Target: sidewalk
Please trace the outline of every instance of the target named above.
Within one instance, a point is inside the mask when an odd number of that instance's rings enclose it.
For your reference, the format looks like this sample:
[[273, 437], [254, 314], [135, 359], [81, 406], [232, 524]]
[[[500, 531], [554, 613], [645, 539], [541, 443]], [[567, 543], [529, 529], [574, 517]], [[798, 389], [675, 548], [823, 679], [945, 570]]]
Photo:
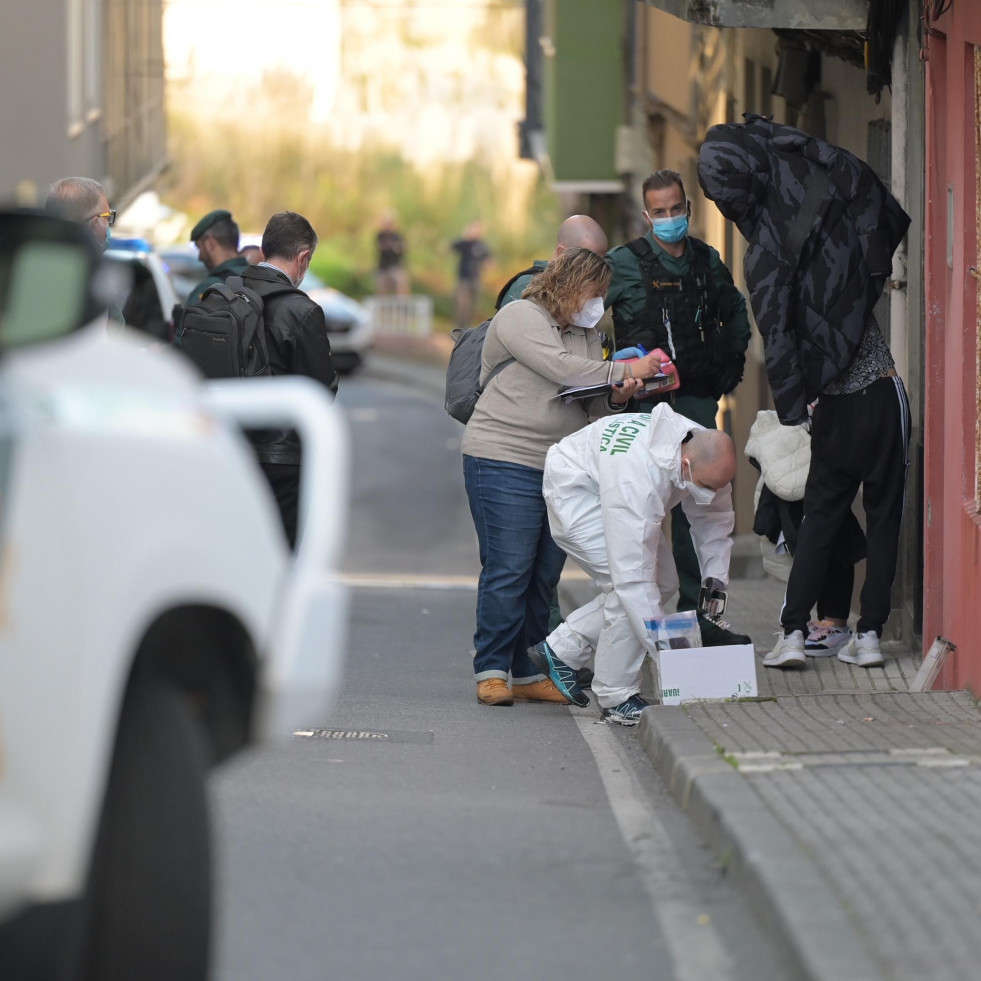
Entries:
[[[810, 659], [806, 671], [767, 670], [761, 663], [775, 632], [784, 585], [770, 579], [733, 580], [727, 617], [737, 630], [751, 634], [756, 648], [759, 699], [739, 703], [705, 702], [676, 707], [654, 705], [644, 713], [638, 736], [679, 806], [687, 813], [730, 877], [735, 879], [774, 940], [780, 943], [801, 977], [829, 981], [973, 979], [981, 975], [981, 821], [981, 711], [967, 692], [909, 693], [920, 658], [888, 644], [885, 668], [861, 669], [831, 659]], [[581, 578], [563, 581], [563, 603], [578, 604], [591, 595], [591, 585]]]
[[[773, 940], [782, 946], [798, 976], [816, 981], [963, 981], [981, 976], [981, 819], [981, 711], [967, 692], [909, 693], [920, 659], [896, 644], [884, 644], [886, 666], [865, 670], [830, 659], [811, 659], [804, 672], [765, 669], [761, 662], [776, 633], [784, 585], [763, 576], [752, 535], [735, 542], [728, 621], [755, 641], [759, 699], [742, 702], [696, 703], [680, 707], [654, 706], [646, 710], [637, 733], [680, 808], [688, 814], [730, 878], [735, 879]], [[576, 567], [568, 567], [558, 590], [564, 612], [576, 608], [594, 595], [593, 583]], [[423, 380], [415, 368], [415, 380], [440, 396], [443, 375], [438, 352], [411, 352], [434, 365]], [[402, 353], [369, 360], [374, 374], [398, 376]], [[654, 683], [648, 670], [644, 694], [653, 697]]]

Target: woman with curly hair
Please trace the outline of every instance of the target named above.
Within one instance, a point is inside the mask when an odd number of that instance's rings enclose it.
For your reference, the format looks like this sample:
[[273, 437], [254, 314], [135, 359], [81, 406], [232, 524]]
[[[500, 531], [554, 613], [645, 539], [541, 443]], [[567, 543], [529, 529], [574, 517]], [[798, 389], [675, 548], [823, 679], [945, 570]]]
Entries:
[[[466, 428], [462, 446], [465, 483], [478, 538], [482, 570], [478, 583], [474, 664], [479, 703], [510, 706], [516, 700], [588, 704], [588, 699], [574, 682], [565, 693], [535, 668], [526, 650], [546, 636], [550, 601], [559, 579], [566, 555], [551, 539], [541, 487], [547, 448], [597, 418], [622, 409], [644, 380], [660, 372], [660, 357], [656, 353], [632, 363], [603, 361], [601, 341], [594, 328], [601, 318], [612, 269], [604, 257], [584, 248], [569, 248], [553, 258], [517, 300], [504, 306], [491, 322], [483, 345], [481, 383], [486, 387]], [[555, 397], [561, 386], [615, 384], [612, 394], [569, 403]], [[513, 360], [487, 381], [495, 366]]]

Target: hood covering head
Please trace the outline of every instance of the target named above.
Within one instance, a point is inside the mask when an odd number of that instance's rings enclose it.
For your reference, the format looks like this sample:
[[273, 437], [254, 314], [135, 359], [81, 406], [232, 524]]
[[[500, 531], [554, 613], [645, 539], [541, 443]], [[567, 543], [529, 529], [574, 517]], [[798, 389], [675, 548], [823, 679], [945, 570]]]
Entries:
[[734, 222], [745, 237], [751, 238], [767, 195], [770, 179], [770, 165], [765, 143], [770, 134], [761, 132], [757, 120], [765, 125], [769, 122], [761, 117], [752, 117], [746, 124], [724, 124], [711, 127], [700, 149], [698, 159], [698, 175], [699, 183], [706, 197], [715, 203], [725, 218]]
[[796, 424], [806, 419], [806, 406], [852, 364], [866, 330], [875, 324], [873, 308], [891, 271], [891, 256], [908, 228], [909, 218], [869, 165], [846, 150], [796, 129], [757, 115], [747, 115], [745, 123], [716, 125], [709, 130], [698, 157], [699, 185], [727, 219], [733, 220], [748, 243], [744, 260], [745, 279], [757, 324], [763, 338], [768, 378], [779, 418], [785, 424]]

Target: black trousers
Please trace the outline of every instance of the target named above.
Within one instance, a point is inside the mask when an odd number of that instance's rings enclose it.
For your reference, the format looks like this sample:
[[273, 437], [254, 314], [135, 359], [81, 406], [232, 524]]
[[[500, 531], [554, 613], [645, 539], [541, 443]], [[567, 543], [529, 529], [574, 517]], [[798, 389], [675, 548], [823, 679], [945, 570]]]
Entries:
[[804, 514], [780, 620], [786, 633], [805, 629], [811, 610], [820, 595], [838, 533], [861, 485], [866, 519], [867, 556], [866, 578], [862, 591], [858, 632], [875, 631], [880, 635], [891, 610], [890, 596], [896, 568], [907, 473], [911, 418], [905, 389], [899, 377], [886, 377], [851, 395], [821, 396], [812, 419], [811, 462], [804, 495]]
[[298, 514], [298, 503], [300, 476], [300, 466], [291, 464], [260, 463], [273, 491], [280, 513], [285, 532], [291, 548], [295, 548], [297, 532]]

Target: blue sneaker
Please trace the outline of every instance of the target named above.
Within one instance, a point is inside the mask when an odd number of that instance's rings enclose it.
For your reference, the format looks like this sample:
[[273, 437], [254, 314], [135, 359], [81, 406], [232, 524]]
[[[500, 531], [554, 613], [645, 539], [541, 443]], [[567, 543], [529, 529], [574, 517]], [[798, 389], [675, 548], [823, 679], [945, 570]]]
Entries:
[[556, 656], [545, 640], [527, 650], [529, 658], [539, 671], [547, 675], [562, 695], [570, 702], [581, 707], [589, 706], [589, 699], [582, 690], [579, 684], [576, 671]]
[[634, 694], [630, 698], [614, 707], [603, 709], [602, 716], [604, 720], [625, 726], [634, 726], [639, 723], [642, 711], [650, 704], [639, 694]]

